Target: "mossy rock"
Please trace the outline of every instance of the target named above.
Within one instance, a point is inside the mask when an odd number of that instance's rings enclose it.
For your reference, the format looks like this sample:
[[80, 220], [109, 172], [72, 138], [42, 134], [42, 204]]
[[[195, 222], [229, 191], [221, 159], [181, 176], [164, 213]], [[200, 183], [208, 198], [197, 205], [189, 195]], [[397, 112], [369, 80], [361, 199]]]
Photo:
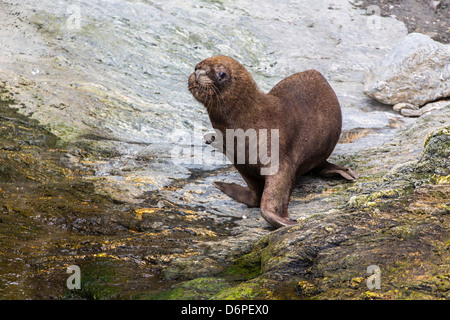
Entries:
[[166, 300], [201, 300], [210, 299], [219, 292], [231, 286], [229, 282], [223, 278], [205, 277], [203, 278], [198, 278], [193, 280], [187, 281], [177, 285], [172, 289], [155, 295], [151, 295], [147, 296], [143, 295], [137, 298], [143, 299]]
[[415, 171], [418, 173], [426, 173], [435, 174], [441, 176], [446, 176], [450, 175], [450, 126], [441, 129], [434, 133], [429, 136], [426, 140], [425, 145], [425, 149], [421, 158], [416, 167]]
[[124, 263], [118, 260], [105, 257], [101, 257], [87, 261], [80, 265], [81, 273], [81, 289], [73, 289], [62, 296], [62, 299], [77, 299], [100, 300], [117, 299], [122, 291], [122, 283], [126, 282], [128, 279], [127, 275], [122, 272], [125, 268]]
[[221, 274], [228, 279], [239, 280], [248, 280], [252, 279], [261, 275], [261, 254], [258, 250], [257, 252], [252, 252], [243, 256], [239, 258], [229, 267]]

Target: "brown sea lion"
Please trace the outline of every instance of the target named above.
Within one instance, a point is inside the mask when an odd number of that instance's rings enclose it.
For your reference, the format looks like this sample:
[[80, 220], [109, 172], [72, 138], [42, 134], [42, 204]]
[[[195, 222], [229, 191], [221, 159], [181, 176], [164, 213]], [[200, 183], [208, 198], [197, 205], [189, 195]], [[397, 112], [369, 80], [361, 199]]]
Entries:
[[[188, 87], [193, 96], [206, 107], [213, 127], [221, 132], [223, 137], [232, 129], [252, 130], [269, 129], [278, 129], [278, 169], [275, 173], [263, 175], [261, 170], [267, 167], [267, 162], [260, 159], [255, 163], [240, 163], [236, 161], [237, 151], [234, 145], [234, 158], [230, 159], [249, 187], [244, 187], [233, 183], [215, 182], [215, 186], [232, 198], [251, 207], [260, 207], [262, 217], [276, 228], [297, 224], [289, 219], [287, 211], [291, 193], [296, 177], [314, 169], [324, 176], [338, 174], [349, 180], [357, 179], [357, 175], [352, 169], [331, 164], [327, 161], [340, 137], [342, 121], [340, 105], [334, 91], [323, 76], [317, 70], [309, 70], [292, 75], [281, 81], [267, 94], [260, 91], [249, 72], [238, 62], [232, 58], [224, 56], [215, 56], [198, 63], [188, 80]], [[250, 141], [246, 145], [246, 159], [249, 160], [249, 150], [253, 150]], [[224, 137], [222, 153], [231, 148]], [[271, 150], [271, 139], [267, 144]], [[262, 139], [258, 133], [258, 141]]]

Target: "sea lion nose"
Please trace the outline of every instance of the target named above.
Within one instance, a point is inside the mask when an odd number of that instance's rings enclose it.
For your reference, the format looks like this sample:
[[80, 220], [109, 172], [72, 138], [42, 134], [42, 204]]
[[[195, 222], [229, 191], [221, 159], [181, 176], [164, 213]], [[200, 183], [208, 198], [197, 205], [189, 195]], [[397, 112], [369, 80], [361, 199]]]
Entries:
[[195, 69], [195, 73], [196, 79], [199, 79], [200, 76], [205, 74], [205, 71], [200, 69], [196, 70]]

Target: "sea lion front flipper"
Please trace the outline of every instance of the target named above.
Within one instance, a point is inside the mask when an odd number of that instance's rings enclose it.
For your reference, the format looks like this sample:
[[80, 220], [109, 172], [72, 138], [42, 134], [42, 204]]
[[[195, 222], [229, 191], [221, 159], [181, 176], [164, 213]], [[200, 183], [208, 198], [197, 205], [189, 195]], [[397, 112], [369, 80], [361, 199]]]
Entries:
[[228, 183], [216, 181], [212, 184], [224, 193], [239, 202], [245, 204], [249, 207], [257, 207], [259, 204], [259, 199], [255, 199], [254, 195], [250, 189], [234, 183]]
[[321, 175], [325, 177], [330, 177], [336, 174], [340, 175], [344, 178], [348, 180], [354, 180], [358, 179], [358, 175], [355, 171], [348, 167], [339, 166], [328, 162], [326, 161], [324, 164], [318, 167], [319, 173]]
[[276, 175], [267, 176], [264, 191], [262, 195], [260, 208], [262, 217], [273, 226], [277, 228], [285, 226], [289, 226], [297, 224], [296, 222], [288, 217], [288, 211], [287, 211], [291, 193], [295, 179], [295, 175], [282, 172], [278, 172]]

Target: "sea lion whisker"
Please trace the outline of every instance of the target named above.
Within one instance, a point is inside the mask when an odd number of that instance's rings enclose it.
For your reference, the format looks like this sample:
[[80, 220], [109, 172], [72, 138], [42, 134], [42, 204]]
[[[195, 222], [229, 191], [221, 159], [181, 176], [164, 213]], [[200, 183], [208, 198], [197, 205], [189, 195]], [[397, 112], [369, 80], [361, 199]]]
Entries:
[[212, 83], [211, 87], [213, 91], [215, 94], [215, 96], [217, 100], [218, 108], [220, 112], [223, 112], [222, 99], [221, 100], [219, 89], [213, 84]]
[[210, 109], [211, 103], [210, 103], [212, 98], [210, 94], [208, 94], [208, 89], [210, 89], [206, 87], [204, 83], [202, 83], [201, 86], [202, 90], [205, 94], [205, 102], [204, 104], [208, 112], [210, 112]]

